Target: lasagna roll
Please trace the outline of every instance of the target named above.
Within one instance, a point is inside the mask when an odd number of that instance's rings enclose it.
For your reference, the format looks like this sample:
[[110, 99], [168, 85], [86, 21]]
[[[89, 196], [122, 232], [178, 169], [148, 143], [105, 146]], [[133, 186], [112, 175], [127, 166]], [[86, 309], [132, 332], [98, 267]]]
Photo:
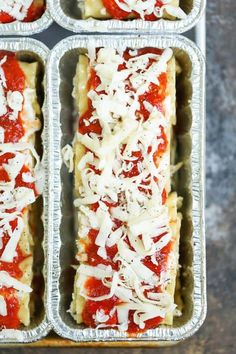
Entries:
[[1, 51], [0, 56], [0, 328], [18, 328], [22, 324], [28, 326], [30, 322], [30, 303], [31, 285], [33, 274], [32, 268], [33, 264], [32, 250], [33, 244], [33, 229], [32, 220], [33, 216], [31, 207], [42, 190], [41, 179], [42, 173], [38, 154], [35, 149], [35, 134], [41, 127], [41, 113], [39, 104], [37, 100], [36, 87], [38, 68], [38, 63], [28, 63], [19, 61], [14, 53]]
[[172, 325], [175, 310], [174, 295], [178, 267], [181, 214], [177, 212], [178, 197], [176, 192], [171, 190], [170, 156], [173, 133], [173, 127], [176, 123], [175, 90], [176, 62], [171, 49], [162, 50], [155, 48], [116, 50], [112, 48], [90, 48], [87, 55], [80, 55], [74, 80], [74, 91], [75, 105], [79, 115], [77, 129], [73, 143], [75, 187], [75, 205], [78, 216], [77, 259], [79, 263], [76, 274], [70, 311], [77, 322], [96, 328], [113, 327], [132, 334], [156, 327], [160, 324]]
[[16, 21], [25, 22], [32, 22], [40, 18], [45, 10], [45, 1], [43, 0], [8, 0], [6, 1], [0, 1], [0, 24], [9, 23]]
[[84, 6], [83, 17], [86, 19], [91, 17], [97, 19], [116, 19], [120, 20], [135, 19], [141, 18], [141, 19], [149, 21], [153, 21], [157, 20], [161, 18], [173, 20], [171, 19], [182, 19], [186, 17], [186, 15], [179, 5], [179, 0], [159, 0], [155, 1], [145, 0], [146, 1], [140, 0], [131, 1], [129, 0], [84, 0]]

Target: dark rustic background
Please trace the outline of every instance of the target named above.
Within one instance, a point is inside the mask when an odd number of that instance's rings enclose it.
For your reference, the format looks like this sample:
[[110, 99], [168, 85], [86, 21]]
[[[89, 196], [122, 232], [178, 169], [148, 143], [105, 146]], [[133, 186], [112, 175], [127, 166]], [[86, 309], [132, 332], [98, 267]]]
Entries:
[[[236, 216], [236, 87], [236, 65], [235, 61], [236, 53], [236, 0], [208, 0], [207, 19], [207, 116], [206, 181], [207, 190], [206, 221], [207, 255], [208, 281], [208, 314], [204, 325], [194, 337], [177, 346], [165, 349], [139, 349], [123, 348], [111, 349], [83, 348], [79, 349], [47, 348], [30, 348], [0, 349], [0, 353], [21, 354], [47, 354], [77, 353], [98, 354], [127, 354], [131, 352], [138, 354], [143, 354], [160, 352], [164, 354], [236, 354]], [[54, 26], [54, 40], [65, 35], [65, 31]], [[37, 38], [48, 40], [42, 34]]]

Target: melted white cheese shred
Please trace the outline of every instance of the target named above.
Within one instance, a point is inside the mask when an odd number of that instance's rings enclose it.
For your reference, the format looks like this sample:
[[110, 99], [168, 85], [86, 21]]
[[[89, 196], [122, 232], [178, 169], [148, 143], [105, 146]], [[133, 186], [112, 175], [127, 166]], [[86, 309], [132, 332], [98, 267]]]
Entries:
[[32, 4], [33, 2], [33, 0], [0, 0], [0, 12], [5, 12], [16, 20], [19, 21], [23, 21], [27, 15], [28, 10]]
[[164, 13], [164, 12], [179, 19], [183, 19], [187, 16], [182, 9], [178, 6], [171, 5], [172, 0], [162, 0], [162, 2], [163, 6], [159, 7], [161, 6], [156, 5], [156, 0], [126, 0], [122, 1], [118, 0], [115, 0], [116, 4], [120, 7], [119, 8], [129, 13], [134, 12], [138, 13], [143, 21], [145, 18], [145, 16], [153, 14], [158, 18], [162, 18]]
[[[175, 308], [173, 301], [165, 291], [167, 275], [158, 277], [152, 270], [143, 263], [143, 259], [149, 255], [157, 265], [157, 255], [170, 241], [172, 236], [169, 221], [168, 206], [162, 203], [162, 193], [170, 178], [170, 157], [168, 151], [164, 153], [157, 165], [154, 162], [154, 154], [162, 142], [161, 133], [161, 126], [166, 133], [170, 125], [170, 119], [171, 113], [167, 104], [163, 114], [147, 102], [149, 117], [145, 122], [136, 112], [140, 109], [139, 96], [148, 91], [151, 83], [158, 84], [159, 74], [167, 72], [167, 64], [173, 54], [171, 49], [165, 49], [161, 55], [149, 53], [133, 57], [126, 61], [123, 57], [123, 51], [117, 51], [111, 48], [102, 48], [97, 51], [96, 57], [94, 48], [90, 49], [91, 56], [90, 64], [100, 79], [101, 83], [96, 89], [88, 92], [88, 97], [92, 100], [93, 112], [89, 121], [98, 120], [102, 128], [102, 134], [89, 133], [83, 135], [78, 132], [74, 140], [81, 143], [89, 150], [82, 158], [76, 168], [80, 171], [82, 183], [80, 190], [80, 198], [75, 200], [75, 206], [79, 208], [79, 234], [81, 238], [86, 238], [90, 228], [98, 231], [95, 243], [98, 247], [98, 255], [106, 260], [106, 248], [117, 244], [118, 250], [113, 261], [119, 264], [119, 270], [115, 271], [109, 266], [100, 265], [92, 266], [81, 264], [78, 269], [78, 277], [77, 286], [80, 295], [86, 299], [101, 301], [116, 296], [124, 303], [116, 306], [112, 311], [117, 311], [118, 319], [118, 329], [127, 330], [129, 311], [134, 311], [134, 321], [142, 330], [145, 326], [145, 321], [155, 317], [165, 318], [166, 314]], [[109, 294], [93, 298], [86, 293], [85, 281], [92, 276], [103, 281], [103, 284], [109, 288]], [[131, 170], [136, 159], [133, 152], [140, 152], [143, 160], [138, 163], [139, 175], [132, 177], [125, 177], [124, 173]], [[105, 327], [109, 317], [100, 312], [94, 316], [97, 328]], [[72, 150], [66, 147], [63, 152], [67, 156], [68, 166], [72, 168]], [[105, 202], [116, 203], [120, 202], [109, 210]], [[90, 209], [90, 205], [99, 202], [96, 212]], [[117, 228], [114, 219], [122, 221], [122, 226]], [[162, 293], [153, 290], [155, 286], [160, 286]], [[124, 70], [118, 70], [119, 65], [125, 63]], [[146, 194], [143, 190], [148, 188], [152, 192]], [[162, 236], [158, 241], [154, 240], [157, 236]], [[94, 169], [100, 170], [100, 174], [95, 173]], [[127, 89], [127, 83], [132, 89]], [[148, 186], [143, 182], [149, 182]]]

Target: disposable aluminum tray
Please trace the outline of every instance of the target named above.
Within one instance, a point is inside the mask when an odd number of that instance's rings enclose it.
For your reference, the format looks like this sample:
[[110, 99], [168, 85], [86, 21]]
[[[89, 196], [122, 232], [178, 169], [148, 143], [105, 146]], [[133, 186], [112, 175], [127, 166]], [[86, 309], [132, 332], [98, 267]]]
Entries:
[[[44, 88], [45, 83], [44, 77], [45, 67], [49, 52], [48, 48], [43, 44], [37, 40], [24, 38], [19, 39], [13, 38], [6, 38], [0, 40], [0, 50], [4, 50], [16, 52], [19, 59], [30, 62], [37, 60], [40, 65], [40, 71], [39, 75], [42, 79], [42, 84], [39, 85], [38, 90], [40, 94], [40, 99], [43, 103], [42, 107], [43, 119], [43, 131], [40, 138], [43, 149], [42, 163], [45, 175], [45, 184], [42, 198], [37, 198], [36, 207], [41, 212], [37, 217], [37, 237], [34, 238], [34, 274], [38, 278], [33, 280], [34, 297], [33, 304], [35, 308], [30, 325], [26, 327], [22, 326], [19, 330], [10, 330], [4, 329], [0, 331], [0, 346], [4, 344], [23, 343], [29, 343], [41, 339], [47, 335], [50, 329], [49, 323], [46, 317], [47, 278], [48, 268], [48, 258], [47, 254], [48, 250], [48, 226], [47, 217], [49, 189], [48, 178], [49, 172], [48, 168], [49, 164], [48, 157], [49, 144], [48, 127], [49, 124], [46, 111], [47, 100]], [[35, 294], [43, 288], [44, 292], [43, 296]], [[39, 287], [38, 280], [41, 282]]]
[[[54, 193], [50, 196], [49, 225], [49, 242], [51, 246], [49, 250], [50, 268], [49, 274], [48, 315], [55, 331], [61, 336], [78, 342], [90, 345], [100, 342], [100, 345], [160, 345], [179, 341], [192, 335], [200, 327], [204, 320], [206, 312], [206, 282], [205, 259], [204, 208], [204, 159], [205, 111], [204, 107], [205, 99], [204, 83], [205, 65], [203, 57], [196, 45], [184, 37], [180, 36], [163, 35], [137, 36], [132, 35], [120, 39], [114, 36], [73, 36], [62, 41], [55, 47], [51, 53], [48, 65], [49, 118], [52, 123], [50, 131], [50, 186], [54, 188]], [[183, 315], [175, 320], [173, 327], [160, 327], [140, 335], [136, 338], [130, 338], [124, 333], [114, 330], [85, 328], [81, 325], [77, 325], [68, 312], [73, 290], [74, 272], [71, 266], [74, 262], [76, 249], [75, 244], [76, 232], [74, 228], [73, 201], [73, 179], [62, 162], [61, 149], [66, 143], [71, 143], [73, 136], [73, 114], [72, 83], [79, 54], [85, 52], [89, 44], [98, 47], [105, 46], [117, 48], [127, 46], [133, 48], [151, 46], [160, 48], [173, 47], [175, 55], [183, 71], [177, 82], [177, 133], [179, 159], [185, 162], [179, 174], [178, 194], [184, 197], [184, 204], [182, 209], [183, 219], [181, 230], [180, 256], [181, 272], [181, 293], [184, 303]]]
[[53, 20], [52, 19], [49, 12], [49, 5], [47, 0], [46, 5], [46, 9], [42, 16], [38, 19], [35, 21], [27, 23], [20, 22], [16, 21], [11, 23], [5, 24], [0, 24], [0, 36], [30, 36], [37, 33], [41, 32], [45, 30], [51, 25]]
[[51, 15], [58, 24], [65, 28], [74, 32], [103, 32], [107, 33], [116, 32], [128, 32], [132, 33], [136, 31], [143, 34], [148, 33], [182, 33], [192, 28], [199, 20], [204, 11], [206, 3], [206, 0], [180, 0], [180, 6], [188, 15], [184, 20], [174, 20], [173, 21], [162, 19], [155, 21], [129, 20], [128, 21], [112, 20], [100, 20], [90, 19], [86, 20], [82, 19], [82, 9], [84, 4], [84, 0], [79, 0], [80, 8], [78, 5], [78, 0], [73, 0], [69, 1], [63, 0], [48, 0]]

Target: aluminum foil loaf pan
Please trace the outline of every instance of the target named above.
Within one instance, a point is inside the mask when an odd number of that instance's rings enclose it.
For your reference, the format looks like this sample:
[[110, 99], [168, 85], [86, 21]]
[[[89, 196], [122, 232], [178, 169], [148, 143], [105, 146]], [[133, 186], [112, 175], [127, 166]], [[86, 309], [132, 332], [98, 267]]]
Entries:
[[173, 20], [173, 21], [162, 19], [155, 21], [129, 20], [128, 21], [112, 20], [96, 20], [91, 18], [86, 20], [82, 19], [82, 13], [84, 4], [84, 0], [73, 0], [69, 1], [63, 0], [48, 0], [51, 14], [56, 22], [63, 27], [74, 32], [129, 32], [131, 33], [135, 31], [142, 33], [146, 32], [173, 33], [182, 33], [193, 27], [199, 20], [205, 8], [206, 0], [180, 0], [180, 5], [187, 15], [186, 19], [180, 20]]
[[42, 108], [43, 124], [43, 130], [36, 134], [36, 147], [38, 152], [42, 151], [41, 155], [45, 178], [45, 182], [43, 195], [39, 197], [33, 205], [35, 218], [35, 232], [33, 252], [33, 269], [34, 275], [32, 285], [33, 290], [30, 302], [31, 314], [31, 318], [30, 325], [26, 327], [22, 325], [19, 330], [5, 329], [0, 329], [0, 344], [21, 343], [27, 343], [36, 341], [46, 336], [50, 329], [49, 323], [46, 317], [46, 304], [48, 261], [47, 253], [48, 251], [48, 238], [47, 217], [49, 188], [48, 182], [49, 176], [48, 165], [49, 167], [48, 154], [49, 148], [48, 121], [46, 112], [47, 100], [45, 92], [45, 68], [49, 50], [46, 46], [37, 40], [24, 38], [18, 39], [14, 38], [6, 38], [0, 40], [0, 50], [16, 52], [18, 58], [27, 62], [37, 61], [39, 64], [39, 70], [38, 75], [39, 81], [37, 89], [38, 99]]
[[45, 30], [51, 25], [53, 20], [52, 19], [49, 12], [49, 5], [47, 0], [46, 3], [46, 9], [42, 16], [38, 19], [32, 22], [25, 23], [23, 22], [16, 21], [11, 23], [3, 24], [0, 23], [0, 36], [9, 36], [7, 35], [16, 36], [30, 36], [37, 33], [41, 32]]
[[[56, 46], [51, 53], [48, 65], [49, 118], [52, 123], [50, 127], [51, 144], [50, 149], [50, 182], [54, 189], [50, 202], [49, 218], [50, 268], [49, 274], [48, 315], [54, 329], [60, 336], [79, 342], [101, 342], [116, 345], [136, 345], [144, 344], [157, 345], [161, 343], [179, 341], [190, 336], [200, 327], [204, 320], [206, 312], [206, 290], [204, 216], [204, 118], [204, 80], [205, 66], [203, 57], [196, 45], [184, 37], [167, 35], [131, 36], [120, 38], [112, 36], [87, 36], [75, 36], [65, 39]], [[183, 70], [177, 80], [177, 122], [176, 132], [178, 148], [178, 159], [185, 162], [179, 173], [176, 184], [178, 195], [185, 197], [182, 209], [183, 219], [181, 230], [180, 253], [180, 270], [181, 294], [184, 304], [183, 313], [181, 317], [176, 318], [172, 327], [161, 326], [153, 330], [149, 330], [135, 338], [128, 337], [126, 333], [108, 329], [90, 329], [76, 323], [68, 311], [72, 297], [74, 277], [75, 272], [71, 266], [75, 261], [76, 246], [75, 242], [76, 236], [73, 206], [73, 177], [68, 172], [62, 161], [61, 150], [64, 145], [71, 143], [74, 135], [74, 121], [72, 92], [73, 88], [73, 79], [80, 52], [85, 54], [89, 45], [97, 47], [133, 48], [152, 47], [162, 48], [171, 47], [178, 62]]]

